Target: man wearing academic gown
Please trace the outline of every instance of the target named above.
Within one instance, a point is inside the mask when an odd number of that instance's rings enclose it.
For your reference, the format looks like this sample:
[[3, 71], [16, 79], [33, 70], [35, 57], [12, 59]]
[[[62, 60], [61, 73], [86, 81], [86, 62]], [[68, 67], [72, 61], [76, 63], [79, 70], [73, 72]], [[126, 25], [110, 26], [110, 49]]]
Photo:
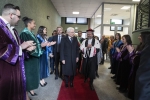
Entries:
[[[14, 6], [13, 4], [6, 4], [3, 9], [2, 12], [2, 16], [0, 16], [0, 100], [26, 100], [26, 82], [24, 66], [24, 55], [22, 51], [23, 49], [27, 49], [30, 45], [31, 46], [29, 42], [25, 42], [21, 44], [17, 31], [11, 26], [15, 26], [18, 22], [20, 18], [20, 10], [18, 6]], [[33, 43], [32, 41], [31, 43]]]
[[67, 30], [67, 34], [63, 39], [62, 37], [60, 52], [60, 60], [61, 60], [63, 65], [62, 66], [62, 72], [65, 78], [65, 87], [68, 87], [69, 79], [70, 76], [70, 87], [73, 87], [73, 84], [74, 76], [76, 72], [76, 63], [78, 62], [79, 52], [78, 54], [79, 50], [77, 39], [78, 38], [74, 37], [74, 28], [70, 27]]
[[80, 47], [80, 48], [82, 51], [84, 55], [83, 56], [82, 72], [84, 74], [85, 78], [85, 83], [88, 77], [89, 79], [90, 77], [90, 86], [91, 90], [94, 90], [93, 83], [94, 78], [95, 80], [95, 76], [97, 65], [97, 54], [99, 51], [100, 45], [98, 40], [94, 39], [94, 30], [90, 29], [88, 30], [87, 31], [87, 39], [83, 41]]

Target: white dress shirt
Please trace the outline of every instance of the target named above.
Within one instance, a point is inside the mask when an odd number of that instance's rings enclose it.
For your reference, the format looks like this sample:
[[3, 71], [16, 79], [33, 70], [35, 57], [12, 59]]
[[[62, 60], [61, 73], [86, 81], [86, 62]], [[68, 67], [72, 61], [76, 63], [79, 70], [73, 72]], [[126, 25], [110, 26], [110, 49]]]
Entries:
[[88, 45], [91, 45], [92, 43], [92, 39], [88, 39]]
[[[9, 29], [10, 31], [17, 43], [18, 45], [18, 42], [13, 30], [15, 28], [12, 26], [10, 26], [9, 22], [2, 17], [0, 15], [0, 19], [2, 19]], [[21, 46], [19, 46], [20, 50], [19, 48], [19, 56], [22, 56], [22, 50]]]

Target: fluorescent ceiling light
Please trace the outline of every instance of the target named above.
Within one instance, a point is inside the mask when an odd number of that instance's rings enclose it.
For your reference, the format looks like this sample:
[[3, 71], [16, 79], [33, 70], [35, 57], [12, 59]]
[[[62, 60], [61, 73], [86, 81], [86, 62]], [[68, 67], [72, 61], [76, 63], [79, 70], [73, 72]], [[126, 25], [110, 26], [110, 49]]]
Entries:
[[73, 14], [79, 14], [79, 12], [73, 12]]
[[97, 15], [97, 17], [101, 17], [101, 15]]
[[141, 1], [139, 0], [133, 0], [131, 1], [137, 2]]
[[120, 9], [125, 9], [125, 10], [130, 8], [130, 6], [124, 6]]

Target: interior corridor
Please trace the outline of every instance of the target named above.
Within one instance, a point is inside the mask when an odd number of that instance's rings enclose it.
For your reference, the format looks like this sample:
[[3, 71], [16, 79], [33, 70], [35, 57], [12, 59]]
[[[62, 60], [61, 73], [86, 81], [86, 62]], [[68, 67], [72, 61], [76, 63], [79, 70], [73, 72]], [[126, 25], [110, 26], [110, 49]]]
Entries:
[[[94, 81], [94, 86], [99, 99], [100, 100], [131, 100], [126, 97], [125, 98], [125, 94], [121, 94], [117, 89], [116, 91], [116, 85], [112, 79], [111, 78], [110, 70], [107, 68], [110, 66], [108, 62], [104, 62], [106, 63], [103, 65], [99, 65], [99, 78], [96, 78]], [[34, 92], [38, 94], [38, 96], [34, 97], [32, 97], [30, 96], [32, 100], [57, 100], [57, 99], [61, 85], [62, 82], [61, 79], [55, 80], [54, 77], [55, 77], [54, 74], [52, 75], [48, 78], [46, 80], [47, 84], [48, 83], [46, 87], [43, 87], [39, 86], [39, 88]]]

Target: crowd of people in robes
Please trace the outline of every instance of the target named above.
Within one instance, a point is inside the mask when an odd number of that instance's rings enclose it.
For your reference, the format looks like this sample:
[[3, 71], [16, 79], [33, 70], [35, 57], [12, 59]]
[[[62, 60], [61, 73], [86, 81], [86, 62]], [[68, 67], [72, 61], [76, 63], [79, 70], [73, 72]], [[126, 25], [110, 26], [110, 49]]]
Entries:
[[[139, 83], [136, 82], [137, 80], [141, 82], [142, 85], [142, 81], [143, 80], [139, 79], [138, 72], [136, 71], [140, 70], [139, 66], [142, 61], [142, 59], [140, 59], [142, 55], [142, 53], [141, 53], [145, 47], [146, 46], [146, 42], [147, 38], [150, 33], [150, 32], [141, 32], [140, 36], [138, 37], [140, 42], [140, 44], [135, 47], [132, 45], [132, 41], [130, 36], [128, 35], [123, 35], [122, 38], [120, 33], [117, 33], [115, 36], [115, 40], [113, 44], [112, 43], [112, 47], [110, 50], [110, 57], [111, 57], [110, 61], [111, 67], [108, 69], [111, 69], [111, 73], [115, 76], [111, 77], [113, 79], [117, 86], [116, 89], [121, 93], [127, 94], [128, 98], [129, 98], [132, 100], [149, 100], [147, 99], [140, 99], [140, 93], [138, 96], [137, 94], [141, 91], [137, 88], [139, 88]], [[141, 86], [140, 89], [142, 89]], [[142, 74], [144, 73], [139, 73]], [[147, 92], [142, 92], [145, 93]], [[146, 98], [148, 97], [143, 97]]]
[[[27, 17], [23, 17], [22, 20], [24, 23], [25, 27], [20, 34], [19, 34], [15, 28], [21, 18], [20, 9], [19, 7], [12, 4], [6, 4], [2, 10], [2, 16], [0, 16], [0, 100], [30, 100], [28, 93], [32, 96], [39, 96], [33, 90], [38, 88], [40, 83], [40, 87], [45, 87], [48, 83], [44, 79], [55, 73], [55, 80], [61, 78], [65, 83], [66, 88], [70, 87], [74, 87], [74, 79], [77, 72], [85, 76], [84, 77], [83, 81], [86, 82], [89, 80], [89, 86], [91, 90], [94, 90], [93, 82], [96, 77], [99, 77], [98, 72], [98, 68], [99, 64], [104, 64], [104, 56], [107, 52], [107, 48], [109, 52], [111, 73], [115, 75], [112, 78], [119, 87], [116, 88], [122, 93], [128, 93], [128, 97], [134, 100], [148, 100], [149, 95], [145, 96], [144, 94], [149, 92], [149, 88], [147, 82], [150, 77], [147, 77], [148, 73], [148, 68], [149, 60], [148, 56], [149, 44], [150, 32], [142, 32], [139, 38], [140, 43], [135, 50], [134, 46], [133, 48], [131, 37], [128, 35], [123, 35], [122, 38], [120, 33], [116, 33], [115, 36], [110, 36], [110, 40], [109, 44], [107, 39], [106, 41], [103, 35], [101, 40], [96, 36], [94, 36], [94, 30], [90, 29], [86, 30], [87, 38], [82, 38], [82, 31], [78, 31], [78, 36], [75, 36], [75, 29], [72, 27], [68, 27], [64, 33], [62, 27], [58, 27], [53, 31], [52, 36], [48, 38], [47, 33], [47, 27], [43, 26], [40, 26], [37, 33], [33, 33], [36, 27], [35, 20], [31, 18]], [[144, 80], [145, 84], [142, 83]], [[47, 63], [50, 62], [50, 64]]]

